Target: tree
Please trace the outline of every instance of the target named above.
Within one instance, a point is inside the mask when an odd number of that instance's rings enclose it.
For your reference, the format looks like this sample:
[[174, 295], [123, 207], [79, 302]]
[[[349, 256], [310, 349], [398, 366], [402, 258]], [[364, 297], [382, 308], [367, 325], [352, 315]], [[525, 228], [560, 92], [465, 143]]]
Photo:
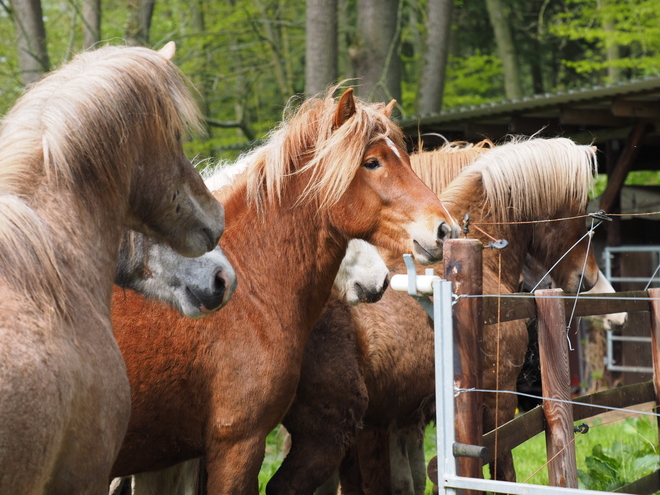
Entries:
[[129, 0], [128, 8], [129, 12], [129, 18], [126, 29], [126, 40], [128, 45], [135, 46], [148, 46], [152, 18], [155, 0]]
[[322, 92], [328, 85], [336, 80], [338, 76], [338, 9], [337, 0], [306, 0], [306, 35], [305, 76], [305, 94], [309, 96]]
[[26, 87], [39, 80], [42, 74], [50, 69], [50, 65], [46, 43], [46, 34], [40, 0], [12, 0], [12, 10], [17, 39], [19, 66], [23, 83]]
[[359, 80], [357, 90], [358, 95], [368, 100], [375, 101], [387, 101], [394, 99], [401, 103], [401, 89], [402, 67], [399, 52], [402, 0], [358, 0], [357, 40], [353, 58], [356, 76]]
[[418, 106], [419, 112], [428, 113], [435, 113], [441, 111], [445, 79], [445, 72], [450, 40], [454, 0], [428, 0], [427, 7], [427, 46], [424, 67], [418, 97]]
[[522, 91], [520, 73], [514, 41], [509, 24], [506, 10], [501, 0], [486, 0], [489, 16], [495, 35], [495, 39], [503, 65], [504, 71], [504, 82], [506, 97], [509, 99], [520, 99], [522, 96]]
[[92, 47], [100, 41], [101, 37], [101, 0], [83, 0], [82, 7], [83, 31], [83, 48], [88, 49]]

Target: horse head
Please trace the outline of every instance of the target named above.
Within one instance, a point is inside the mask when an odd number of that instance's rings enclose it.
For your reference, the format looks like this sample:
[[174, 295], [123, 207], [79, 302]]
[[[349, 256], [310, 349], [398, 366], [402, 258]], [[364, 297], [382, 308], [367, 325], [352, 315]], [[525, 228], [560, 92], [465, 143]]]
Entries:
[[340, 298], [345, 299], [349, 304], [354, 305], [362, 302], [371, 303], [379, 301], [389, 285], [389, 273], [388, 268], [375, 247], [365, 241], [354, 239], [349, 242], [347, 249], [334, 282], [334, 288]]
[[[411, 252], [419, 263], [428, 264], [442, 259], [443, 240], [458, 236], [458, 226], [436, 195], [416, 176], [411, 167], [409, 157], [405, 150], [400, 129], [389, 119], [392, 103], [386, 107], [369, 106], [354, 99], [353, 91], [349, 89], [342, 96], [337, 105], [334, 120], [332, 142], [344, 142], [345, 149], [350, 150], [356, 146], [350, 143], [350, 136], [354, 136], [357, 130], [367, 128], [369, 132], [363, 132], [360, 162], [345, 193], [328, 209], [335, 227], [350, 237], [361, 238], [371, 243], [395, 252]], [[345, 158], [339, 153], [337, 159]]]
[[115, 279], [115, 284], [123, 288], [128, 288], [140, 293], [149, 298], [157, 299], [170, 304], [188, 317], [196, 318], [208, 315], [222, 308], [230, 299], [236, 287], [236, 277], [233, 269], [219, 246], [197, 258], [182, 257], [167, 245], [151, 240], [142, 234], [129, 230], [124, 235], [120, 249]]

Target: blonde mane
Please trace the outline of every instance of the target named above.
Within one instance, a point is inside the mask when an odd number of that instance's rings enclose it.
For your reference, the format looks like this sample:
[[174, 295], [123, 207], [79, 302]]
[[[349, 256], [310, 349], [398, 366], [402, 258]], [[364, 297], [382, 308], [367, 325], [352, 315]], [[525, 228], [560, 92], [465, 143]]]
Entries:
[[80, 177], [94, 177], [95, 191], [116, 191], [117, 180], [129, 172], [126, 168], [141, 142], [150, 140], [165, 144], [186, 133], [189, 128], [200, 129], [200, 114], [195, 101], [188, 89], [185, 80], [176, 67], [156, 52], [147, 48], [105, 47], [80, 54], [61, 68], [49, 74], [27, 91], [4, 118], [0, 127], [0, 190], [6, 193], [23, 195], [42, 179], [75, 191], [80, 190]]
[[410, 155], [411, 166], [420, 179], [438, 195], [459, 175], [464, 168], [485, 152], [495, 146], [490, 140], [484, 140], [476, 144], [464, 142], [449, 142], [437, 150], [421, 151]]
[[78, 55], [69, 63], [49, 74], [22, 95], [0, 124], [0, 264], [4, 281], [33, 301], [42, 311], [66, 314], [66, 293], [48, 224], [37, 211], [32, 196], [38, 188], [69, 191], [80, 209], [94, 202], [118, 206], [121, 185], [129, 183], [132, 171], [128, 168], [134, 164], [144, 142], [151, 141], [157, 146], [171, 144], [190, 128], [200, 129], [199, 109], [178, 69], [157, 52], [144, 48], [106, 47]]
[[492, 149], [478, 158], [461, 173], [444, 192], [443, 197], [451, 196], [458, 191], [464, 191], [474, 180], [475, 176], [482, 180], [485, 197], [495, 221], [520, 221], [526, 219], [543, 219], [570, 203], [585, 206], [597, 171], [597, 163], [594, 148], [586, 145], [578, 145], [566, 138], [543, 139], [533, 138], [528, 140], [516, 139]]
[[285, 116], [290, 113], [271, 133], [265, 144], [242, 157], [240, 161], [248, 160], [249, 165], [244, 175], [247, 181], [247, 193], [248, 201], [260, 208], [265, 204], [278, 204], [282, 201], [287, 177], [296, 174], [309, 173], [309, 180], [296, 202], [318, 201], [318, 209], [327, 209], [338, 201], [348, 188], [361, 164], [366, 148], [376, 140], [388, 137], [402, 147], [403, 139], [401, 129], [384, 114], [384, 104], [368, 104], [356, 98], [356, 113], [337, 129], [333, 129], [338, 102], [332, 96], [337, 88], [331, 88], [323, 98], [311, 98], [305, 101], [295, 110], [290, 104], [285, 111]]

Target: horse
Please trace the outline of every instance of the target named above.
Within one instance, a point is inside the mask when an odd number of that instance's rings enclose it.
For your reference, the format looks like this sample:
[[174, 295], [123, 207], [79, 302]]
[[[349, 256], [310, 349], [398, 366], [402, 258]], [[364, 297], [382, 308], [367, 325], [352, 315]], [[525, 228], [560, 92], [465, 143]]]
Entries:
[[0, 475], [0, 493], [51, 494], [105, 494], [110, 471], [126, 430], [130, 411], [130, 392], [124, 363], [109, 325], [111, 292], [123, 229], [131, 228], [167, 243], [184, 256], [197, 256], [215, 247], [223, 231], [223, 211], [183, 152], [181, 139], [189, 129], [200, 128], [199, 111], [182, 75], [171, 61], [175, 46], [169, 43], [159, 52], [144, 48], [106, 47], [79, 55], [41, 80], [24, 93], [0, 123], [0, 329]]
[[124, 234], [120, 247], [114, 282], [119, 287], [136, 291], [149, 298], [169, 304], [189, 318], [197, 318], [209, 315], [225, 306], [230, 299], [236, 287], [236, 278], [234, 270], [219, 246], [199, 257], [191, 258], [181, 256], [167, 245], [153, 240], [143, 234], [129, 230]]
[[[403, 147], [401, 129], [388, 118], [393, 105], [368, 104], [356, 99], [348, 88], [337, 102], [331, 95], [307, 99], [272, 132], [266, 143], [252, 152], [250, 164], [231, 185], [214, 193], [225, 207], [227, 222], [221, 245], [241, 281], [226, 309], [200, 320], [180, 319], [175, 312], [130, 293], [113, 299], [113, 328], [127, 365], [132, 392], [132, 415], [125, 440], [112, 470], [112, 476], [122, 476], [164, 468], [203, 455], [207, 461], [209, 494], [258, 492], [257, 474], [263, 459], [266, 435], [280, 422], [294, 397], [306, 340], [327, 299], [350, 238], [359, 238], [397, 252], [412, 252], [422, 264], [439, 260], [444, 239], [458, 234], [458, 227], [435, 194], [414, 175]], [[237, 255], [249, 253], [249, 264]]]
[[[346, 323], [356, 335], [357, 349], [332, 356], [331, 360], [341, 377], [329, 375], [320, 384], [314, 372], [303, 367], [300, 388], [311, 374], [314, 378], [311, 396], [298, 395], [287, 415], [299, 415], [290, 453], [269, 484], [267, 493], [311, 493], [315, 487], [306, 484], [312, 471], [315, 478], [329, 477], [334, 468], [340, 467], [343, 493], [391, 493], [395, 487], [405, 493], [409, 490], [423, 491], [425, 466], [415, 467], [414, 459], [419, 460], [423, 427], [435, 417], [433, 331], [426, 314], [409, 295], [388, 291], [379, 303], [352, 308], [353, 318]], [[456, 217], [470, 213], [473, 224], [570, 217], [584, 212], [588, 190], [595, 170], [593, 149], [564, 140], [533, 140], [468, 151], [479, 156], [448, 187], [437, 185], [442, 200]], [[564, 252], [587, 231], [582, 218], [540, 224], [483, 225], [493, 236], [510, 240], [510, 246], [502, 252], [502, 281], [498, 278], [499, 255], [493, 251], [484, 251], [484, 293], [491, 294], [516, 290], [526, 253], [530, 252], [546, 266]], [[515, 378], [523, 360], [527, 344], [526, 327], [513, 323], [500, 325], [501, 339], [495, 325], [484, 328], [484, 388], [495, 389], [496, 339], [501, 341], [499, 376], [499, 389], [515, 390]], [[585, 289], [594, 284], [598, 271], [592, 251], [584, 240], [552, 272], [564, 285], [565, 290], [577, 290], [586, 259], [584, 283]], [[365, 428], [352, 439], [352, 429], [324, 420], [333, 412], [338, 417], [349, 412], [361, 387], [366, 387], [369, 403], [363, 420]], [[492, 393], [485, 397], [485, 429], [494, 427], [495, 405]], [[390, 455], [411, 464], [404, 474], [390, 475]], [[501, 423], [514, 414], [515, 403], [499, 401]], [[404, 270], [394, 257], [387, 257], [393, 274]], [[361, 381], [362, 385], [351, 388], [342, 385], [352, 380]], [[461, 153], [452, 153], [437, 157], [449, 161]], [[470, 235], [489, 241], [485, 236], [472, 229]], [[337, 321], [345, 321], [345, 308], [341, 308]], [[317, 359], [308, 362], [314, 368], [323, 367]], [[333, 334], [326, 332], [324, 345], [328, 346]], [[302, 460], [300, 466], [288, 461], [289, 457]], [[337, 446], [337, 438], [344, 440], [343, 450]], [[417, 155], [410, 159], [415, 164]]]
[[[359, 239], [353, 239], [348, 243], [347, 250], [333, 284], [332, 297], [344, 300], [351, 306], [361, 303], [378, 302], [388, 286], [389, 271], [375, 247]], [[199, 479], [199, 460], [195, 459], [158, 471], [141, 473], [124, 479], [118, 478], [112, 481], [110, 495], [121, 495], [125, 483], [131, 483], [130, 491], [132, 495], [180, 495], [196, 493]], [[151, 290], [144, 291], [144, 286], [135, 286], [129, 288], [144, 295], [154, 297], [177, 308], [179, 303], [170, 296], [161, 297], [162, 294], [173, 293], [180, 284], [172, 280], [185, 280], [189, 278], [189, 271], [208, 273], [208, 264], [204, 259], [210, 257], [208, 253], [199, 258], [179, 259], [188, 266], [181, 270], [181, 264], [171, 264], [167, 270], [160, 271], [152, 275], [153, 282], [161, 289], [155, 294]], [[312, 335], [319, 334], [313, 329]]]

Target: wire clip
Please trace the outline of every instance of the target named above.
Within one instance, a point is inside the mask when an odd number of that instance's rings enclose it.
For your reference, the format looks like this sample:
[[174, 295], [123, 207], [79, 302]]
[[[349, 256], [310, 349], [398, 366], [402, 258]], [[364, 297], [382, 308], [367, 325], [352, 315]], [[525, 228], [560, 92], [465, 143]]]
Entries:
[[504, 239], [499, 239], [495, 241], [491, 241], [488, 245], [489, 248], [494, 249], [501, 250], [505, 248], [509, 245], [508, 241]]
[[612, 221], [612, 218], [608, 216], [606, 212], [602, 209], [594, 213], [590, 213], [589, 216], [602, 221]]
[[586, 434], [589, 430], [589, 426], [586, 423], [582, 423], [574, 427], [574, 433]]

